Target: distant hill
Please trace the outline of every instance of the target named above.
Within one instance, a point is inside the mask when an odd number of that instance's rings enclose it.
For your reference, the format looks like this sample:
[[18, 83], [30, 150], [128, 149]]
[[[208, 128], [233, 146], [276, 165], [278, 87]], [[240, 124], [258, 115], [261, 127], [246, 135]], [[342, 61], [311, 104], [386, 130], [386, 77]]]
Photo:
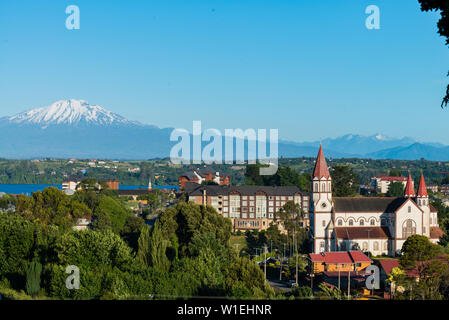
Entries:
[[414, 143], [408, 146], [392, 148], [372, 153], [366, 155], [367, 158], [380, 159], [387, 159], [410, 160], [418, 160], [422, 158], [433, 161], [449, 161], [449, 147], [437, 147], [429, 145], [418, 143]]
[[[107, 159], [140, 160], [169, 157], [172, 146], [177, 142], [170, 142], [170, 135], [174, 128], [161, 128], [132, 121], [99, 106], [90, 104], [86, 101], [70, 99], [58, 101], [48, 106], [32, 109], [13, 116], [0, 118], [0, 158], [19, 159], [42, 158], [100, 158]], [[449, 147], [436, 143], [420, 143], [414, 139], [405, 137], [400, 139], [391, 138], [380, 134], [369, 136], [364, 136], [353, 134], [349, 134], [336, 138], [327, 138], [322, 141], [326, 156], [333, 158], [419, 159], [424, 158], [428, 160], [449, 160]], [[315, 157], [319, 146], [319, 142], [291, 142], [280, 140], [279, 145], [279, 157]]]

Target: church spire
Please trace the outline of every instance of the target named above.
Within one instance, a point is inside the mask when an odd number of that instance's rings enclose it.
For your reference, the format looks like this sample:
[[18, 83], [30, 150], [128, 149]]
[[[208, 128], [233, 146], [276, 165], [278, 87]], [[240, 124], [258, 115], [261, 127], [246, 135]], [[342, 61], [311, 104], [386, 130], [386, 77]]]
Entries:
[[417, 193], [417, 197], [428, 197], [427, 189], [424, 178], [423, 174], [421, 171], [421, 176], [419, 184]]
[[320, 179], [324, 177], [329, 180], [330, 176], [326, 160], [323, 153], [321, 143], [320, 145], [319, 151], [318, 153], [313, 174], [313, 178], [318, 177], [316, 178]]
[[411, 177], [410, 171], [408, 176], [407, 183], [405, 189], [404, 196], [407, 197], [414, 197], [415, 195], [413, 181]]

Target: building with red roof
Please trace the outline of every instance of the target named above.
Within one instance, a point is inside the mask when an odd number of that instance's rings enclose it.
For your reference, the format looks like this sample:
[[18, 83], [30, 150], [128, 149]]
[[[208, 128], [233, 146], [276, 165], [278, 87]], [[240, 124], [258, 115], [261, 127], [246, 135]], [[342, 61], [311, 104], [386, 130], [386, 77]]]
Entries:
[[375, 256], [387, 255], [394, 256], [398, 254], [408, 237], [415, 234], [427, 236], [433, 244], [438, 242], [443, 233], [438, 224], [438, 212], [430, 203], [425, 181], [423, 174], [421, 173], [419, 185], [416, 193], [411, 173], [406, 177], [379, 177], [385, 180], [393, 181], [397, 180], [405, 183], [404, 195], [400, 197], [333, 197], [332, 192], [332, 177], [328, 169], [322, 146], [320, 145], [311, 181], [311, 187], [312, 191], [309, 216], [310, 222], [310, 229], [313, 240], [313, 253], [358, 250], [369, 252]]
[[310, 272], [314, 274], [326, 272], [327, 273], [348, 271], [360, 272], [369, 266], [373, 261], [362, 252], [360, 251], [347, 251], [345, 252], [325, 252], [318, 254], [309, 254], [309, 262]]

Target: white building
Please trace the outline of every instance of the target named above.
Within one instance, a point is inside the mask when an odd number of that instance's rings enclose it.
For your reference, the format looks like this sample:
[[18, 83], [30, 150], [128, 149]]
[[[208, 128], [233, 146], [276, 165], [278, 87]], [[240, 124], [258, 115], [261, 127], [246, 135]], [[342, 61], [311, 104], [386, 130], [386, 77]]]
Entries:
[[69, 179], [62, 182], [62, 190], [64, 191], [69, 190], [75, 192], [76, 190], [77, 185], [79, 184], [81, 180], [75, 179]]
[[332, 197], [332, 181], [321, 146], [320, 147], [312, 178], [312, 192], [310, 210], [310, 221], [313, 240], [313, 253], [359, 249], [370, 252], [375, 255], [388, 255], [393, 256], [401, 250], [403, 244], [409, 236], [416, 234], [425, 235], [434, 243], [438, 242], [442, 232], [438, 225], [437, 211], [429, 202], [427, 191], [423, 174], [416, 195], [410, 173], [406, 182], [405, 195], [399, 198], [379, 197]]
[[396, 177], [383, 175], [379, 175], [372, 178], [371, 179], [371, 183], [373, 187], [381, 193], [387, 193], [389, 189], [390, 184], [393, 182], [403, 183], [404, 189], [408, 180], [404, 177]]

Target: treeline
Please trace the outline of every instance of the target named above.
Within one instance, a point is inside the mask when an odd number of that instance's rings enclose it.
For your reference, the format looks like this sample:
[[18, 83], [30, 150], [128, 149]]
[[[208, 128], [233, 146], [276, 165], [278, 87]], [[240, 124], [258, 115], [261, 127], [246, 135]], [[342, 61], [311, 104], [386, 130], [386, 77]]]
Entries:
[[[110, 191], [97, 189], [92, 185], [87, 184], [73, 196], [68, 196], [54, 188], [48, 188], [41, 192], [33, 193], [31, 197], [21, 196], [17, 198], [16, 209], [0, 212], [0, 294], [7, 299], [174, 299], [180, 297], [203, 296], [214, 296], [248, 298], [269, 298], [275, 296], [274, 292], [265, 282], [263, 273], [254, 262], [239, 256], [229, 244], [232, 226], [230, 221], [217, 214], [213, 208], [200, 206], [192, 203], [180, 203], [164, 211], [153, 227], [146, 225], [143, 220], [132, 215], [123, 202]], [[77, 266], [80, 271], [80, 289], [71, 290], [66, 287], [67, 266]], [[73, 231], [72, 227], [78, 217], [94, 216], [93, 229], [85, 231]]]

